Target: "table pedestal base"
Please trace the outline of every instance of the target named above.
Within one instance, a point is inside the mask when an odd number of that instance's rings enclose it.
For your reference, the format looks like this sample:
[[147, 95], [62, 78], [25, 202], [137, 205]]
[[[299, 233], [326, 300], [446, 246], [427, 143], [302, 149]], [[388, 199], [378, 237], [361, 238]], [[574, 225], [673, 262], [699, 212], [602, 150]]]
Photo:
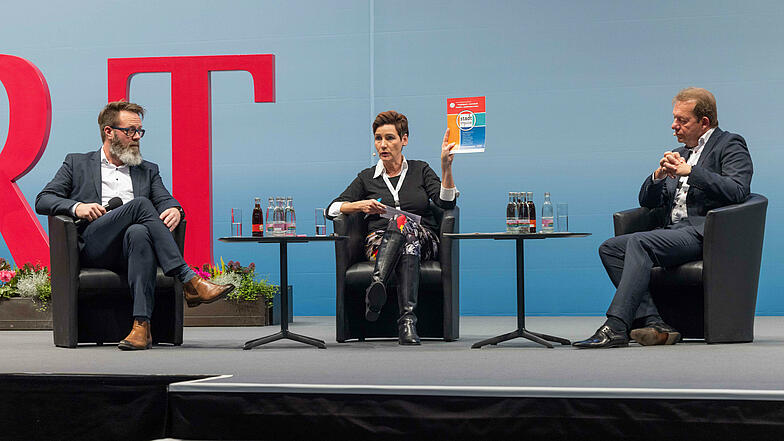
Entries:
[[287, 339], [310, 345], [315, 346], [321, 349], [326, 349], [326, 345], [324, 341], [291, 332], [286, 329], [274, 334], [264, 337], [259, 338], [246, 342], [243, 347], [244, 350], [248, 350], [261, 345], [283, 339]]
[[493, 345], [516, 338], [524, 338], [535, 342], [548, 348], [554, 348], [548, 341], [555, 342], [565, 345], [572, 345], [569, 340], [562, 338], [526, 330], [525, 325], [525, 297], [524, 268], [524, 239], [543, 239], [549, 237], [578, 237], [590, 235], [587, 233], [468, 233], [445, 233], [445, 236], [460, 239], [478, 239], [515, 240], [516, 244], [517, 304], [517, 329], [512, 332], [478, 342], [472, 345], [472, 348], [479, 348], [489, 344]]
[[550, 348], [554, 346], [547, 341], [556, 342], [565, 345], [571, 345], [570, 341], [566, 339], [549, 335], [526, 330], [525, 328], [521, 328], [512, 332], [480, 341], [472, 345], [471, 348], [480, 348], [488, 344], [493, 345], [516, 338], [525, 338]]
[[[334, 241], [340, 239], [347, 239], [347, 237], [332, 235], [333, 236], [317, 236], [313, 237], [303, 236], [283, 236], [261, 237], [232, 237], [220, 238], [219, 240], [227, 242], [247, 242], [270, 243], [279, 243], [280, 251], [279, 255], [280, 261], [280, 285], [282, 288], [280, 294], [280, 321], [281, 331], [277, 333], [248, 341], [244, 344], [243, 349], [248, 350], [261, 345], [283, 339], [287, 339], [314, 346], [321, 349], [326, 349], [326, 345], [324, 341], [294, 333], [288, 330], [289, 323], [288, 308], [289, 301], [288, 294], [287, 243], [304, 243], [312, 241]], [[265, 304], [262, 308], [266, 308]]]

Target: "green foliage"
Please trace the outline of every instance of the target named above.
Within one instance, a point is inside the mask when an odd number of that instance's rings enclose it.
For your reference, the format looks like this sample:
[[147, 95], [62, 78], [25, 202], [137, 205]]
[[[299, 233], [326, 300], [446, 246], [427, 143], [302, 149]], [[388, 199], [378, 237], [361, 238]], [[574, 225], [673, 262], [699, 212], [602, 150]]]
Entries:
[[226, 265], [221, 261], [221, 267], [205, 265], [201, 268], [194, 268], [198, 275], [204, 278], [208, 278], [214, 283], [222, 284], [231, 283], [235, 285], [235, 289], [226, 297], [226, 300], [237, 302], [256, 302], [259, 298], [264, 298], [267, 308], [272, 307], [274, 295], [279, 292], [280, 287], [277, 285], [271, 285], [265, 277], [256, 281], [255, 263], [250, 263], [247, 267], [243, 267], [239, 262], [230, 261]]
[[254, 302], [261, 298], [265, 299], [267, 307], [272, 307], [274, 294], [279, 291], [279, 286], [275, 285], [270, 285], [266, 279], [262, 279], [258, 281], [254, 280], [254, 273], [250, 273], [244, 275], [239, 286], [237, 287], [227, 296], [227, 300], [239, 302]]
[[40, 305], [39, 309], [41, 312], [46, 311], [51, 303], [51, 283], [48, 283], [36, 286], [37, 294], [37, 301]]
[[0, 282], [0, 298], [9, 298], [19, 296], [16, 292], [16, 283], [17, 279], [15, 277], [10, 281], [6, 283]]

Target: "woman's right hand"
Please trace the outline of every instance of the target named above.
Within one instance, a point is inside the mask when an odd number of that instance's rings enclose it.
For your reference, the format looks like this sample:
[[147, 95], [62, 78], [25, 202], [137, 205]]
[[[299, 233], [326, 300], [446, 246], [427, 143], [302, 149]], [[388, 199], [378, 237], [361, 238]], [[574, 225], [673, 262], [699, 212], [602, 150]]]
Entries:
[[341, 211], [345, 213], [356, 212], [362, 212], [368, 214], [381, 214], [386, 212], [386, 206], [378, 201], [374, 199], [369, 199], [348, 203], [344, 203], [341, 207]]

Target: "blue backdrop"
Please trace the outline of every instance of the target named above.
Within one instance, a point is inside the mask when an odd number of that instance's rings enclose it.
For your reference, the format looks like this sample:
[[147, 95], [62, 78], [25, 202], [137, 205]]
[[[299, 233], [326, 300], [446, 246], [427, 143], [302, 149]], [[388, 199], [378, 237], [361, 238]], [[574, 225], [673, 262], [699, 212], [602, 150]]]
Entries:
[[[52, 97], [52, 130], [48, 146], [39, 164], [18, 182], [29, 203], [53, 175], [67, 152], [98, 149], [97, 113], [106, 101], [106, 58], [161, 56], [271, 53], [276, 55], [276, 103], [253, 103], [250, 74], [222, 71], [212, 74], [212, 119], [215, 238], [229, 234], [228, 212], [232, 206], [246, 207], [246, 230], [254, 196], [292, 195], [298, 212], [299, 231], [313, 233], [313, 208], [325, 206], [360, 170], [374, 162], [370, 124], [375, 113], [393, 108], [409, 116], [411, 135], [405, 156], [429, 161], [438, 171], [438, 152], [445, 125], [445, 98], [486, 95], [488, 121], [487, 152], [456, 157], [453, 171], [461, 193], [462, 231], [497, 231], [503, 229], [507, 191], [532, 190], [540, 208], [544, 190], [551, 192], [554, 202], [569, 202], [571, 230], [593, 233], [585, 239], [536, 241], [526, 245], [527, 312], [542, 315], [602, 314], [613, 292], [596, 253], [599, 244], [612, 234], [611, 213], [635, 206], [641, 180], [654, 169], [662, 152], [677, 145], [670, 129], [672, 96], [685, 86], [704, 86], [717, 95], [720, 127], [745, 135], [756, 167], [751, 190], [770, 198], [757, 310], [761, 314], [783, 314], [782, 283], [782, 209], [777, 203], [776, 168], [783, 162], [778, 119], [783, 112], [784, 42], [784, 4], [779, 2], [677, 1], [404, 1], [144, 1], [131, 3], [105, 0], [72, 2], [5, 2], [0, 20], [0, 53], [23, 57], [37, 65], [47, 79]], [[514, 250], [511, 244], [488, 241], [461, 242], [461, 313], [466, 314], [514, 314]], [[290, 280], [295, 287], [295, 312], [304, 315], [334, 315], [334, 251], [329, 243], [289, 246]], [[142, 150], [146, 158], [159, 164], [167, 186], [171, 183], [169, 75], [144, 73], [133, 78], [130, 99], [148, 107]], [[256, 263], [261, 274], [278, 281], [277, 248], [270, 246], [216, 243], [215, 257]], [[0, 86], [0, 147], [8, 131], [8, 99]], [[11, 258], [5, 243], [0, 241], [0, 257]]]

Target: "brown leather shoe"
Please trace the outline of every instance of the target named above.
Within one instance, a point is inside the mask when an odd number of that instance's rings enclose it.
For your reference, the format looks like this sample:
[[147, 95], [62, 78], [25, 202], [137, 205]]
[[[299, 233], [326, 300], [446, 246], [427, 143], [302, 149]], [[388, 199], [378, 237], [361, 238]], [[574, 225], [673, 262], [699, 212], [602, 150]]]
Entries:
[[645, 346], [658, 345], [673, 345], [681, 341], [681, 334], [675, 329], [665, 323], [653, 324], [644, 328], [635, 329], [631, 331], [631, 338], [641, 345]]
[[134, 320], [132, 329], [129, 335], [118, 344], [118, 348], [122, 350], [143, 350], [151, 348], [152, 340], [150, 330], [150, 325], [149, 321], [144, 321]]
[[236, 287], [232, 284], [218, 285], [203, 279], [198, 276], [196, 276], [183, 285], [184, 297], [189, 307], [194, 307], [204, 303], [211, 303], [224, 297]]

